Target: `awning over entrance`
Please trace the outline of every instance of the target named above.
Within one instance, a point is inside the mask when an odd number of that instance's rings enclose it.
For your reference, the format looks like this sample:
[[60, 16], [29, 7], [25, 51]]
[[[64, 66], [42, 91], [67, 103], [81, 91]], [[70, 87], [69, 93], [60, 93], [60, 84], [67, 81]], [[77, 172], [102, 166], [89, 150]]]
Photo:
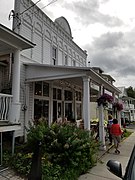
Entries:
[[65, 79], [79, 86], [82, 86], [83, 80], [82, 78], [84, 77], [88, 77], [92, 80], [91, 81], [100, 86], [101, 85], [105, 87], [105, 89], [109, 91], [118, 95], [121, 91], [113, 85], [108, 82], [104, 79], [90, 67], [79, 67], [61, 66], [48, 65], [38, 64], [24, 64], [27, 66], [26, 69], [26, 81], [28, 82], [43, 81], [48, 80], [52, 80]]

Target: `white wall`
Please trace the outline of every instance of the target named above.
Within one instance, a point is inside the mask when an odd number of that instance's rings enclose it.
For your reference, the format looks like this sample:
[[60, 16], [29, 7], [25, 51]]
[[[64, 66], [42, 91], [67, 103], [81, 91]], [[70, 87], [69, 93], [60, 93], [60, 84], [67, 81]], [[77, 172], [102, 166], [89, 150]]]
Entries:
[[[72, 39], [72, 37], [68, 37], [66, 32], [56, 23], [54, 22], [46, 15], [35, 5], [34, 8], [31, 8], [24, 12], [23, 15], [19, 17], [21, 19], [20, 23], [21, 22], [19, 26], [15, 25], [14, 24], [15, 30], [15, 31], [31, 41], [36, 44], [36, 47], [32, 50], [27, 50], [21, 53], [23, 54], [23, 55], [28, 57], [28, 58], [32, 57], [32, 60], [37, 62], [46, 64], [50, 63], [51, 65], [52, 61], [52, 56], [51, 49], [54, 44], [58, 49], [58, 65], [64, 65], [64, 62], [62, 54], [66, 52], [69, 57], [69, 66], [71, 66], [71, 59], [75, 59], [77, 67], [78, 66], [82, 66], [80, 67], [86, 66], [86, 60], [87, 56], [85, 52], [77, 45], [75, 43]], [[16, 0], [15, 3], [16, 3], [15, 8], [15, 12], [19, 14], [19, 13], [24, 11], [29, 7], [33, 5], [33, 1], [22, 0], [24, 1]], [[17, 22], [17, 19], [14, 19], [14, 22]]]

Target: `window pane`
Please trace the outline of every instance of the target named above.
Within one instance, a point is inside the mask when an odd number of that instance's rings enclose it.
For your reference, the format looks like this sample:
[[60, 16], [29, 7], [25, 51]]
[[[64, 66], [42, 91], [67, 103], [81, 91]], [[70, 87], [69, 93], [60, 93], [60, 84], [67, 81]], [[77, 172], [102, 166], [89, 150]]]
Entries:
[[49, 118], [49, 101], [45, 100], [43, 100], [35, 99], [34, 102], [34, 120], [38, 120], [42, 117], [46, 118], [47, 121]]
[[63, 98], [60, 96], [62, 96], [61, 89], [57, 89], [57, 99], [60, 100]]
[[35, 82], [35, 95], [42, 95], [42, 82]]
[[53, 65], [56, 65], [57, 55], [57, 48], [53, 46], [52, 51], [52, 55]]
[[56, 99], [56, 88], [53, 88], [53, 99]]
[[65, 100], [72, 100], [73, 99], [72, 96], [72, 92], [65, 90], [64, 96], [65, 98]]
[[72, 118], [72, 103], [65, 103], [65, 117], [67, 117], [67, 120], [72, 120], [73, 116]]
[[74, 67], [75, 65], [76, 67], [76, 63], [75, 60], [72, 61]]
[[131, 172], [131, 180], [134, 180], [135, 178], [135, 157], [133, 163], [133, 164], [131, 168], [132, 169]]
[[81, 101], [81, 92], [76, 91], [76, 99], [77, 101]]
[[62, 117], [62, 107], [61, 103], [58, 103], [58, 118], [61, 117]]
[[49, 97], [49, 84], [45, 82], [43, 82], [43, 96], [45, 96]]
[[76, 106], [77, 110], [76, 108], [77, 114], [77, 119], [81, 119], [82, 114], [81, 107], [81, 103], [77, 103]]
[[54, 47], [53, 46], [52, 53], [53, 58], [57, 59], [56, 58], [57, 54], [57, 49]]
[[36, 99], [34, 101], [34, 120], [37, 120], [41, 118], [43, 114], [42, 113], [42, 100]]
[[48, 120], [49, 118], [49, 101], [45, 100], [43, 100], [43, 117], [47, 118], [45, 119]]
[[65, 65], [68, 65], [68, 58], [66, 54], [64, 56], [65, 61]]

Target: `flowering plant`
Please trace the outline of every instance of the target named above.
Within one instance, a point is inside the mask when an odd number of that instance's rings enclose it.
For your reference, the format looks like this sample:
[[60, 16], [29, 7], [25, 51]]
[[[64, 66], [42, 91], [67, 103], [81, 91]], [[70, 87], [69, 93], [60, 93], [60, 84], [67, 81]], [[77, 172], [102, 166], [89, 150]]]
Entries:
[[97, 100], [98, 105], [99, 107], [102, 103], [103, 106], [107, 106], [108, 101], [110, 103], [114, 102], [113, 101], [113, 97], [111, 95], [104, 93], [104, 94], [100, 96]]
[[123, 104], [118, 102], [116, 102], [113, 104], [113, 108], [115, 108], [119, 111], [123, 110]]

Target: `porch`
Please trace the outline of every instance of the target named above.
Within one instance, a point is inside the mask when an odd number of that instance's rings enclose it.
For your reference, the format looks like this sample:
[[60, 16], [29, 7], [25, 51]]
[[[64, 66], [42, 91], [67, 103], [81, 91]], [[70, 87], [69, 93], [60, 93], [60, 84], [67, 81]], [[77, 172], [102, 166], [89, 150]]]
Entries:
[[[26, 63], [26, 82], [27, 86], [32, 85], [33, 89], [31, 87], [31, 94], [34, 94], [31, 98], [35, 99], [35, 103], [34, 108], [33, 115], [35, 112], [35, 108], [37, 108], [39, 113], [39, 108], [35, 106], [35, 105], [40, 104], [44, 108], [43, 103], [48, 109], [48, 113], [47, 115], [49, 124], [51, 124], [53, 119], [54, 110], [56, 110], [55, 114], [58, 115], [55, 119], [59, 119], [59, 114], [62, 115], [62, 118], [67, 115], [68, 119], [70, 120], [72, 116], [69, 115], [73, 113], [74, 121], [78, 120], [77, 107], [77, 102], [82, 104], [81, 110], [82, 108], [82, 115], [81, 117], [84, 121], [84, 128], [90, 130], [91, 126], [91, 116], [90, 111], [91, 107], [90, 103], [92, 99], [97, 98], [105, 92], [105, 90], [110, 92], [114, 97], [121, 92], [112, 84], [108, 82], [99, 74], [95, 72], [92, 68], [88, 67], [80, 67], [58, 66], [34, 64], [30, 64]], [[100, 134], [100, 141], [103, 142], [103, 146], [105, 144], [104, 133], [104, 109], [101, 105], [99, 108]], [[54, 92], [55, 89], [57, 89], [59, 93], [60, 97], [54, 97], [55, 93]], [[76, 100], [80, 98], [76, 96], [80, 90], [81, 95], [80, 102]], [[28, 88], [27, 94], [30, 94], [30, 88]], [[63, 111], [61, 114], [61, 108], [58, 107], [63, 107]], [[54, 106], [54, 101], [56, 102], [56, 106]], [[48, 92], [47, 96], [45, 92]], [[92, 94], [94, 96], [91, 96], [91, 92]], [[42, 103], [40, 102], [42, 98]], [[94, 87], [96, 87], [95, 89], [94, 91]], [[96, 90], [96, 95], [95, 93]]]
[[10, 124], [10, 120], [9, 115], [11, 107], [11, 104], [13, 96], [12, 95], [4, 94], [0, 93], [0, 125], [5, 125]]

